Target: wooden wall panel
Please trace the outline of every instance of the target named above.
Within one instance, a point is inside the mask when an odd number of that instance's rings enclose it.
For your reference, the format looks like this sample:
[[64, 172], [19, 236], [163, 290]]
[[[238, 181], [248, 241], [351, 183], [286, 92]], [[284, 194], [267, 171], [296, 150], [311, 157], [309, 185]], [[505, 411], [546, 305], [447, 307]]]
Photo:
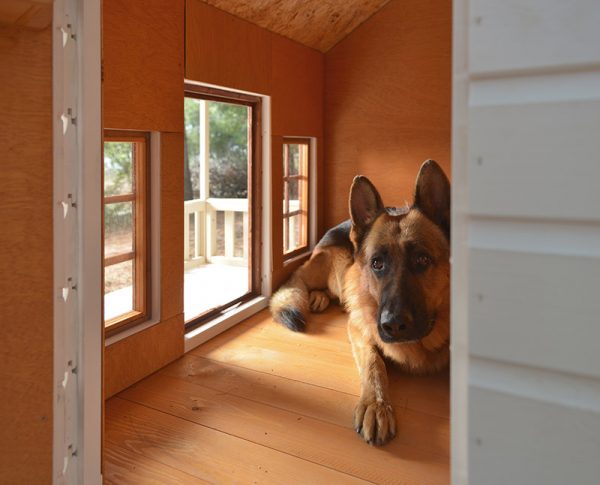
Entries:
[[239, 89], [271, 96], [272, 166], [272, 203], [273, 229], [270, 235], [273, 249], [273, 282], [275, 287], [287, 277], [295, 266], [283, 266], [282, 220], [281, 205], [283, 185], [282, 178], [282, 136], [308, 136], [317, 138], [319, 184], [317, 191], [321, 195], [319, 213], [319, 235], [322, 234], [322, 216], [324, 181], [323, 140], [324, 57], [321, 53], [237, 18], [206, 4], [200, 0], [188, 0], [186, 4], [186, 78], [227, 88]]
[[182, 132], [183, 126], [184, 15], [184, 0], [153, 0], [137, 1], [103, 0], [103, 84], [104, 128]]
[[[600, 100], [594, 99], [600, 91], [597, 87], [594, 92], [579, 90], [578, 95], [589, 94], [592, 99], [569, 100], [573, 93], [570, 89], [565, 99], [544, 99], [539, 95], [535, 101], [529, 99], [524, 103], [513, 98], [496, 104], [471, 105], [469, 120], [470, 146], [469, 184], [470, 212], [478, 215], [561, 219], [600, 220], [600, 192], [597, 178], [590, 176], [597, 169], [600, 150], [600, 139], [597, 135], [600, 124]], [[577, 153], [577, 160], [573, 159], [573, 153]], [[600, 84], [600, 77], [594, 81]]]
[[183, 313], [183, 285], [184, 271], [183, 238], [184, 234], [183, 221], [183, 173], [183, 135], [179, 133], [162, 133], [161, 138], [161, 261], [161, 319], [164, 320]]
[[600, 358], [595, 358], [598, 354], [600, 302], [597, 298], [600, 278], [600, 257], [588, 255], [541, 254], [534, 252], [502, 250], [470, 248], [469, 278], [473, 289], [469, 296], [469, 313], [472, 323], [469, 329], [470, 354], [476, 356], [535, 367], [600, 378]]
[[186, 0], [186, 64], [185, 75], [187, 79], [263, 94], [270, 93], [271, 55], [271, 33], [255, 25], [210, 6], [199, 0]]
[[597, 0], [572, 0], [568, 2], [543, 0], [523, 0], [503, 2], [492, 0], [475, 0], [469, 3], [469, 14], [474, 21], [470, 30], [469, 66], [472, 73], [476, 75], [536, 69], [555, 69], [560, 65], [572, 70], [600, 63], [600, 31], [598, 27], [600, 20], [600, 11]]
[[272, 34], [272, 64], [271, 68], [272, 96], [272, 131], [273, 135], [292, 136], [321, 136], [323, 131], [324, 56], [319, 52], [308, 48], [279, 35]]
[[106, 348], [104, 358], [104, 378], [105, 400], [166, 365], [183, 355], [184, 349], [183, 332], [184, 328], [183, 313], [170, 319], [166, 320], [113, 344]]
[[52, 33], [50, 27], [40, 32], [2, 26], [0, 30], [0, 104], [2, 108], [0, 115], [0, 202], [0, 326], [2, 334], [0, 351], [0, 484], [51, 483], [52, 473], [53, 367], [53, 292], [52, 93]]
[[451, 3], [432, 0], [406, 0], [390, 2], [327, 53], [325, 63], [326, 79], [325, 96], [326, 224], [330, 226], [348, 218], [347, 196], [352, 179], [357, 174], [367, 175], [379, 189], [386, 205], [398, 205], [412, 199], [415, 176], [421, 163], [429, 157], [438, 160], [450, 176], [451, 63]]
[[[469, 483], [481, 483], [496, 485], [511, 483], [530, 484], [536, 483], [551, 484], [576, 483], [580, 485], [597, 485], [600, 471], [598, 438], [600, 431], [600, 415], [595, 404], [591, 409], [586, 406], [572, 406], [572, 402], [548, 402], [544, 399], [532, 398], [517, 391], [501, 392], [473, 386], [469, 391], [469, 428], [470, 460]], [[522, 370], [518, 368], [512, 371], [521, 374]], [[537, 383], [532, 382], [530, 388], [535, 388]]]

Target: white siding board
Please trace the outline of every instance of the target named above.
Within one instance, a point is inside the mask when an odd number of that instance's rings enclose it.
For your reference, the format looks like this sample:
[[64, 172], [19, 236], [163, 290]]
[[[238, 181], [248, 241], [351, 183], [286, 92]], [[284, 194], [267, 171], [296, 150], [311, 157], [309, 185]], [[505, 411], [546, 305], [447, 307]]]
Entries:
[[477, 215], [584, 220], [600, 220], [600, 101], [557, 102], [471, 107], [469, 119], [469, 173], [470, 213]]
[[503, 72], [513, 72], [521, 70], [528, 72], [538, 69], [572, 68], [582, 66], [588, 66], [600, 63], [600, 11], [597, 0], [471, 0], [469, 4], [470, 12], [470, 42], [469, 57], [470, 71], [473, 76]]
[[555, 404], [472, 387], [469, 400], [470, 417], [469, 450], [469, 483], [490, 485], [501, 484], [558, 484], [598, 485], [600, 477], [600, 413], [585, 411]]
[[481, 249], [470, 249], [469, 337], [471, 354], [521, 364], [591, 376], [600, 377], [599, 343], [600, 339], [600, 258], [550, 255]]

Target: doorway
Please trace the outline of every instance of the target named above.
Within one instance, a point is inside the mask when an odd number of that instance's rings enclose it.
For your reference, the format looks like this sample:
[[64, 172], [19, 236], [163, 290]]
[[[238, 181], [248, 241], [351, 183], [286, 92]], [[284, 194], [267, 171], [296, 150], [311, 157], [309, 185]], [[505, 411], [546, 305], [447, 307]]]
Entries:
[[260, 170], [260, 125], [261, 99], [258, 97], [193, 85], [186, 85], [184, 104], [185, 144], [184, 165], [184, 309], [186, 328], [195, 327], [255, 296], [259, 290], [260, 207], [252, 201], [259, 194]]

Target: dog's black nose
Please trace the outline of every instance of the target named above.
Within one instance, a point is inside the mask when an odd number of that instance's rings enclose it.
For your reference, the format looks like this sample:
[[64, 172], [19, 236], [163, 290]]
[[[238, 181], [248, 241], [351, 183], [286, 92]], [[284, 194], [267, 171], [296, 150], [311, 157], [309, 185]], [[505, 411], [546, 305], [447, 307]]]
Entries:
[[382, 330], [389, 338], [394, 339], [400, 338], [403, 334], [403, 332], [407, 329], [407, 325], [403, 322], [402, 318], [385, 309], [381, 312], [380, 319], [380, 326]]

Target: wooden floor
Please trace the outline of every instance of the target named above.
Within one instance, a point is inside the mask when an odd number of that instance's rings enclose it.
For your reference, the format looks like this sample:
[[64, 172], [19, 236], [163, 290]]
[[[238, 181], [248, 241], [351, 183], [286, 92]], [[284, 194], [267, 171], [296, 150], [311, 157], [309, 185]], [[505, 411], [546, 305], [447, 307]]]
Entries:
[[329, 484], [366, 482], [398, 484], [432, 484], [449, 483], [449, 393], [448, 372], [426, 377], [408, 377], [395, 368], [390, 371], [393, 400], [399, 424], [397, 436], [390, 444], [378, 449], [365, 444], [352, 428], [352, 413], [359, 391], [359, 383], [346, 333], [346, 316], [335, 306], [322, 315], [311, 315], [307, 334], [295, 334], [275, 324], [264, 311], [187, 354], [176, 362], [109, 400], [106, 407], [104, 483], [234, 483]]

